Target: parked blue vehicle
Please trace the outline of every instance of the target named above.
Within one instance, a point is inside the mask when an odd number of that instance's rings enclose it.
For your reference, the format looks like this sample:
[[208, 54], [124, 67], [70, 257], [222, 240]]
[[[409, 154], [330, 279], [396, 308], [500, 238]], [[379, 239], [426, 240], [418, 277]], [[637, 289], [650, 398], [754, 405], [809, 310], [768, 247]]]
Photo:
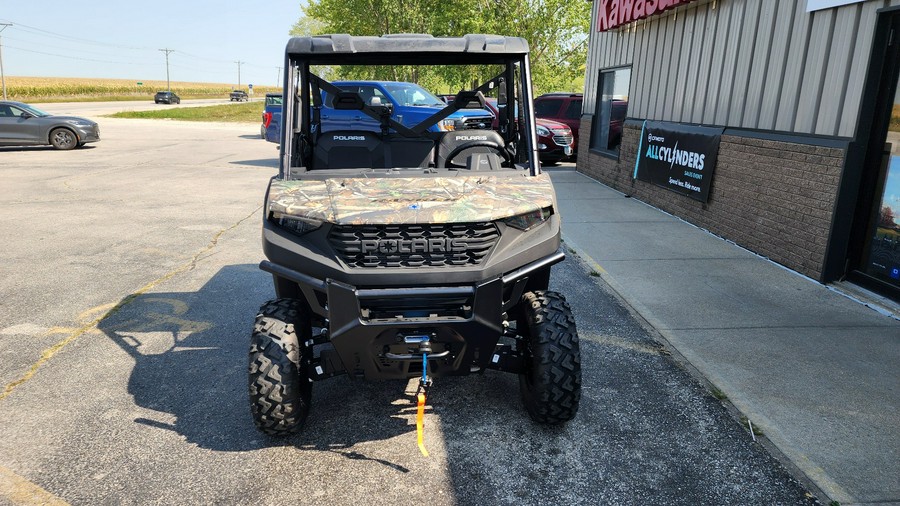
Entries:
[[[410, 129], [447, 107], [446, 103], [425, 89], [415, 83], [384, 81], [337, 81], [329, 83], [343, 91], [356, 92], [367, 106], [388, 106], [391, 110], [391, 118]], [[337, 109], [333, 107], [334, 94], [322, 90], [322, 105], [319, 111], [321, 126], [320, 132], [347, 130], [362, 130], [381, 132], [381, 123], [376, 119], [357, 110]], [[428, 131], [439, 132], [468, 129], [490, 129], [494, 115], [487, 109], [460, 109], [428, 128]], [[273, 111], [265, 136], [267, 141], [276, 143], [280, 142], [281, 120], [281, 108]]]
[[[280, 116], [282, 108], [282, 103], [283, 97], [281, 93], [273, 93], [271, 92], [266, 94], [265, 99], [264, 111], [262, 115], [261, 134], [261, 139], [267, 139], [267, 129], [272, 122], [275, 114], [277, 112], [280, 121]], [[274, 140], [270, 140], [270, 142], [278, 142], [277, 131], [274, 131]]]

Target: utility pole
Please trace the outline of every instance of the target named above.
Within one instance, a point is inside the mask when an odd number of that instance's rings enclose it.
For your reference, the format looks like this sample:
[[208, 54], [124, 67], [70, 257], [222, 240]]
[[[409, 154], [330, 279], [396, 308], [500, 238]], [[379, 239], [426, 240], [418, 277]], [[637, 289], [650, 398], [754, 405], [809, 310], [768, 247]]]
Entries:
[[[7, 92], [5, 84], [5, 76], [3, 68], [2, 49], [2, 38], [0, 38], [0, 81], [2, 81], [2, 94], [3, 100], [7, 100]], [[1, 28], [0, 29], [1, 33], [6, 27], [13, 26], [12, 23], [0, 23]]]
[[280, 74], [282, 67], [276, 67], [278, 71], [276, 81], [276, 86], [280, 86]]
[[236, 63], [238, 66], [238, 89], [242, 88], [241, 87], [241, 75], [240, 77], [241, 65], [246, 62], [238, 61], [233, 62]]
[[169, 59], [168, 57], [169, 53], [174, 52], [174, 50], [169, 49], [165, 48], [167, 49], [159, 49], [159, 51], [165, 52], [166, 62], [167, 85], [167, 91], [171, 91], [170, 87], [169, 72]]

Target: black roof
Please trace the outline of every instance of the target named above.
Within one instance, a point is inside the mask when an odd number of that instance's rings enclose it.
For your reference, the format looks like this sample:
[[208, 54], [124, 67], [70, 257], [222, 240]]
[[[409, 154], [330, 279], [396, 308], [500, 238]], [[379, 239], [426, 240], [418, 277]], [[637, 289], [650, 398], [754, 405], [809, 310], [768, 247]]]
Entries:
[[348, 34], [333, 34], [309, 37], [296, 37], [289, 40], [286, 47], [286, 55], [320, 62], [335, 61], [345, 63], [353, 63], [357, 62], [370, 64], [399, 63], [413, 63], [435, 58], [463, 61], [498, 61], [498, 57], [521, 56], [528, 54], [528, 44], [525, 38], [483, 34], [470, 34], [459, 37], [436, 37], [426, 34], [394, 34], [379, 36], [352, 36]]

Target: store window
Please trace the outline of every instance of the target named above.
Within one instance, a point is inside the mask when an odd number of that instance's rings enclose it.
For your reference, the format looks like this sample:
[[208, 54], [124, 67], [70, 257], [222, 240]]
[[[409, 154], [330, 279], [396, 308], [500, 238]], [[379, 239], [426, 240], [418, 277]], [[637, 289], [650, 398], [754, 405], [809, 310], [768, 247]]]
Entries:
[[623, 130], [624, 121], [627, 115], [631, 68], [622, 68], [601, 70], [599, 75], [598, 94], [596, 101], [596, 110], [593, 122], [590, 143], [591, 149], [611, 154], [618, 156]]

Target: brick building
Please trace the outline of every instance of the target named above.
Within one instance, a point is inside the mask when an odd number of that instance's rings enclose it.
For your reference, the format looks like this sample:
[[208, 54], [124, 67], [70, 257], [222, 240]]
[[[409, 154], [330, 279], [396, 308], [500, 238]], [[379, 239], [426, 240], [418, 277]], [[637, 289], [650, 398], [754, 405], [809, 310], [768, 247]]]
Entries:
[[[673, 214], [823, 283], [845, 278], [900, 301], [900, 99], [895, 98], [900, 67], [900, 0], [594, 0], [577, 169], [612, 187]], [[715, 161], [700, 171], [682, 170], [671, 155], [660, 170], [664, 179], [643, 177], [651, 165], [655, 141], [670, 138], [666, 153], [675, 153], [688, 142], [679, 130], [707, 130]], [[681, 191], [675, 184], [684, 173], [709, 187], [701, 194]]]

